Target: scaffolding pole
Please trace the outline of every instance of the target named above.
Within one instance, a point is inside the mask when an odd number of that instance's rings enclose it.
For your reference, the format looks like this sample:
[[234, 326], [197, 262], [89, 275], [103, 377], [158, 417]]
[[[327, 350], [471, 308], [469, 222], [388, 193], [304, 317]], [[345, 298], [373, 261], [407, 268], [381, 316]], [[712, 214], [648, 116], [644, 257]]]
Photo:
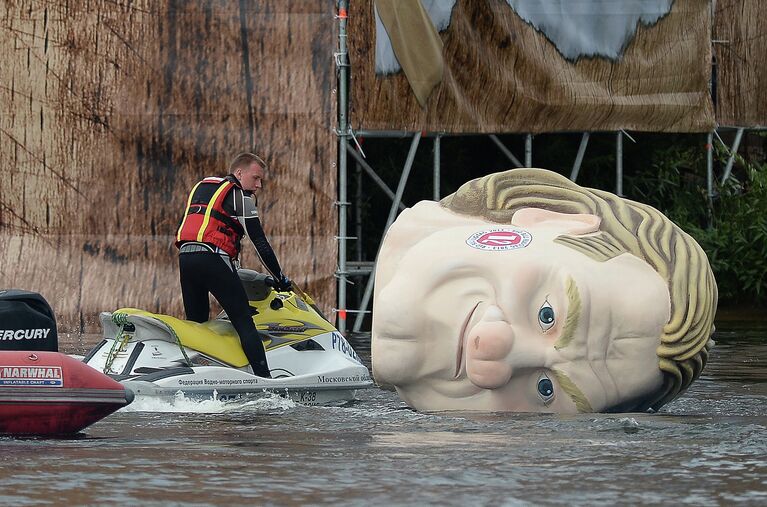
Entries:
[[727, 180], [730, 176], [734, 164], [735, 158], [739, 148], [742, 138], [744, 132], [744, 128], [738, 128], [736, 134], [732, 147], [730, 151], [730, 156], [727, 163], [725, 171], [721, 180], [722, 186]]
[[616, 195], [623, 197], [623, 135], [622, 131], [618, 131], [616, 135]]
[[523, 166], [522, 164], [506, 146], [500, 140], [495, 134], [490, 134], [489, 137], [497, 146], [506, 157], [518, 168]]
[[710, 131], [707, 135], [706, 153], [707, 167], [707, 193], [708, 215], [708, 226], [710, 229], [713, 225], [713, 148], [713, 141], [714, 133]]
[[587, 147], [589, 142], [590, 134], [589, 132], [584, 132], [582, 136], [578, 151], [571, 171], [570, 180], [575, 182], [579, 174], [579, 173], [585, 153]]
[[[394, 130], [376, 131], [378, 130], [355, 130], [356, 134], [360, 137], [381, 138], [391, 138], [400, 139], [409, 138], [415, 133], [414, 131]], [[430, 134], [425, 132], [421, 134], [424, 136], [428, 136]]]
[[440, 201], [441, 168], [441, 136], [438, 135], [434, 137], [433, 156], [433, 200]]
[[707, 167], [707, 195], [710, 202], [713, 200], [713, 132], [709, 132], [707, 135], [706, 153]]
[[362, 209], [361, 204], [363, 196], [362, 187], [362, 170], [361, 165], [357, 162], [355, 165], [355, 181], [356, 185], [354, 210], [355, 214], [355, 226], [356, 248], [356, 258], [357, 262], [361, 262], [363, 253], [362, 252]]
[[525, 167], [532, 167], [532, 134], [527, 134], [525, 140]]
[[[382, 190], [390, 199], [394, 200], [395, 194], [379, 176], [366, 160], [362, 157], [360, 153], [347, 143], [345, 148], [348, 152]], [[407, 208], [404, 204], [400, 203], [399, 207], [402, 211]]]
[[338, 177], [339, 181], [338, 202], [339, 223], [338, 230], [338, 281], [337, 328], [342, 333], [346, 333], [347, 275], [347, 208], [349, 204], [347, 196], [347, 153], [346, 149], [348, 133], [348, 91], [347, 87], [349, 68], [347, 41], [347, 28], [349, 0], [338, 0], [338, 53], [334, 56], [338, 70], [338, 94], [337, 98], [338, 112]]

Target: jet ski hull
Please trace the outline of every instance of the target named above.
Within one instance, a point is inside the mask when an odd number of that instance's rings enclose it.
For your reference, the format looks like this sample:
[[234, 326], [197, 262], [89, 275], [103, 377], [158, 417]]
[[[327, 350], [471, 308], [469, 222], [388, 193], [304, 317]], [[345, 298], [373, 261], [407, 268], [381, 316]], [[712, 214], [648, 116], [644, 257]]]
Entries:
[[[333, 331], [314, 336], [308, 341], [267, 351], [267, 357], [273, 379], [255, 376], [248, 366], [237, 368], [189, 348], [185, 348], [186, 359], [177, 344], [154, 338], [121, 343], [113, 338], [106, 338], [86, 356], [85, 361], [92, 367], [101, 371], [108, 371], [111, 377], [121, 383], [138, 397], [152, 397], [172, 400], [180, 394], [191, 399], [217, 399], [221, 400], [277, 394], [307, 405], [333, 404], [353, 400], [357, 390], [371, 388], [374, 384], [368, 369], [340, 333]], [[136, 327], [143, 325], [136, 317]], [[187, 358], [192, 366], [184, 365]]]
[[255, 376], [243, 352], [238, 335], [224, 313], [209, 322], [199, 323], [133, 308], [126, 308], [100, 315], [104, 340], [87, 354], [84, 360], [87, 364], [121, 382], [139, 396], [173, 398], [180, 393], [187, 397], [226, 399], [276, 393], [306, 404], [335, 403], [353, 399], [356, 390], [373, 387], [373, 381], [366, 366], [342, 334], [320, 314], [310, 297], [292, 292], [276, 292], [267, 282], [268, 276], [242, 268], [238, 273], [248, 296], [254, 322], [264, 343], [271, 379]]
[[338, 403], [353, 400], [357, 390], [371, 387], [373, 383], [367, 369], [363, 366], [356, 368], [346, 368], [342, 371], [268, 379], [255, 376], [248, 372], [225, 367], [211, 366], [200, 367], [176, 367], [164, 369], [122, 381], [126, 388], [130, 389], [136, 396], [161, 398], [169, 401], [176, 398], [180, 393], [187, 398], [198, 400], [212, 399], [227, 400], [257, 397], [276, 394], [306, 405], [317, 405]]
[[305, 405], [325, 405], [342, 404], [354, 400], [357, 389], [370, 387], [370, 385], [352, 388], [348, 387], [322, 387], [312, 386], [308, 387], [268, 385], [243, 387], [229, 386], [212, 387], [192, 386], [176, 387], [137, 380], [123, 382], [126, 388], [130, 390], [138, 397], [143, 398], [150, 397], [170, 402], [181, 396], [188, 399], [200, 401], [205, 400], [212, 400], [229, 401], [251, 399], [277, 395]]

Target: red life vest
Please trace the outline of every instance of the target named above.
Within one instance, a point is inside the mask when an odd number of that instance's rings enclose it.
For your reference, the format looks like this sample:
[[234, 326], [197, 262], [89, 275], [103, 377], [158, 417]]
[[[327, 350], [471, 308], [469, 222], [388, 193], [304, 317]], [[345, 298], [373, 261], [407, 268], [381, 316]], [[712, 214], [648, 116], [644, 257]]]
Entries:
[[[206, 243], [222, 249], [232, 258], [237, 258], [240, 248], [240, 241], [244, 233], [243, 225], [224, 210], [223, 205], [226, 196], [236, 187], [241, 188], [237, 181], [233, 178], [208, 177], [197, 183], [193, 188], [188, 198], [184, 218], [179, 228], [176, 239], [176, 246], [180, 247], [183, 243], [189, 241]], [[197, 191], [204, 185], [216, 185], [216, 189], [208, 203], [193, 202]]]

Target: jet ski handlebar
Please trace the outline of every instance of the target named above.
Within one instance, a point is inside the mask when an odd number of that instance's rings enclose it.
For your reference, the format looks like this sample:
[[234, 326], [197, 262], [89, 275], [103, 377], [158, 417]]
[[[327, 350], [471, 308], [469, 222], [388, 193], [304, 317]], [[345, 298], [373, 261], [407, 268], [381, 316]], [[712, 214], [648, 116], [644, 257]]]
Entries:
[[249, 269], [242, 268], [238, 270], [238, 275], [248, 295], [248, 300], [264, 300], [268, 295], [271, 288], [279, 292], [288, 292], [294, 289], [291, 281], [286, 277], [282, 280], [277, 280], [272, 276]]
[[[241, 268], [238, 273], [250, 301], [259, 301], [267, 298], [272, 288], [279, 292], [278, 283], [272, 276], [249, 269]], [[288, 279], [285, 280], [289, 287], [288, 291], [294, 292], [296, 296], [312, 307], [323, 319], [328, 320], [312, 298], [307, 294], [297, 285]]]

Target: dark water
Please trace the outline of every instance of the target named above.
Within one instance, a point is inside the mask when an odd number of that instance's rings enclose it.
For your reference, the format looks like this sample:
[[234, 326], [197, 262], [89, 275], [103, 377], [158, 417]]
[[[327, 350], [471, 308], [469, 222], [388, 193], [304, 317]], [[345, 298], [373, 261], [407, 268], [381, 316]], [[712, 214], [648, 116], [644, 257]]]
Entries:
[[[197, 403], [181, 399], [173, 404], [139, 402], [87, 429], [80, 438], [65, 440], [34, 440], [0, 439], [0, 503], [22, 505], [104, 504], [135, 505], [327, 505], [537, 505], [542, 504], [577, 505], [767, 505], [767, 326], [760, 324], [737, 325], [722, 323], [716, 337], [718, 343], [700, 380], [683, 396], [657, 414], [554, 416], [550, 415], [452, 414], [423, 414], [408, 410], [393, 392], [377, 389], [359, 392], [359, 402], [345, 407], [305, 407], [277, 397], [234, 404], [212, 401]], [[366, 359], [370, 357], [364, 336], [354, 344]]]

